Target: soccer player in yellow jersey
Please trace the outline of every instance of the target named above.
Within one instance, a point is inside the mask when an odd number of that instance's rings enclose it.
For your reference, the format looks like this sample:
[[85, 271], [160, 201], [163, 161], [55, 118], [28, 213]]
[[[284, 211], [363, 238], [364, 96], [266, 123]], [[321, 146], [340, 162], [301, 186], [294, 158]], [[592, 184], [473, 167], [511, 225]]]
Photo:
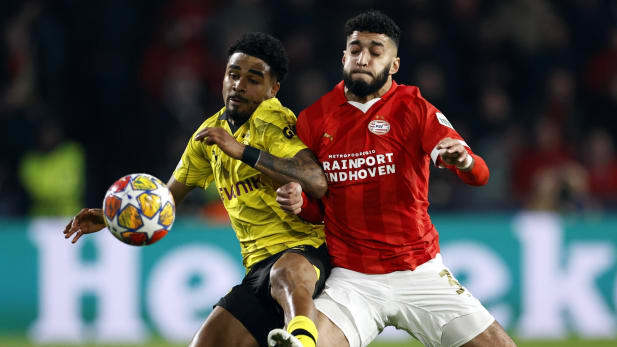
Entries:
[[[287, 56], [280, 41], [264, 33], [248, 33], [230, 47], [222, 91], [225, 107], [204, 121], [191, 138], [179, 163], [167, 185], [178, 205], [194, 187], [204, 188], [214, 181], [229, 215], [232, 226], [240, 243], [244, 265], [247, 273], [241, 284], [236, 286], [216, 304], [215, 308], [193, 338], [190, 347], [247, 347], [273, 345], [299, 347], [315, 347], [318, 336], [315, 323], [317, 315], [312, 299], [322, 290], [329, 271], [329, 263], [322, 226], [309, 224], [293, 214], [284, 212], [275, 198], [277, 187], [288, 182], [298, 182], [304, 191], [318, 199], [326, 193], [327, 185], [323, 173], [314, 156], [295, 134], [296, 116], [281, 104], [275, 97], [287, 72]], [[105, 226], [101, 209], [84, 209], [67, 224], [64, 232], [66, 239], [74, 235], [73, 244], [83, 235], [101, 230]], [[281, 334], [275, 333], [285, 324], [292, 337], [281, 342]]]

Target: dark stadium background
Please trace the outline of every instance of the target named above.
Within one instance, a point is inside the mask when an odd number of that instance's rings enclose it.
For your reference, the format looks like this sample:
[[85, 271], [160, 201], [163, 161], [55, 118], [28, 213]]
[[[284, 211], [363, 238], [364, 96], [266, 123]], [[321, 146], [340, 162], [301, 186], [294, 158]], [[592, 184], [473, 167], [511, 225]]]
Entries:
[[[395, 79], [401, 83], [418, 85], [426, 98], [441, 109], [476, 152], [485, 157], [492, 171], [491, 183], [483, 190], [463, 188], [451, 174], [434, 171], [431, 193], [432, 209], [508, 209], [524, 207], [577, 211], [614, 207], [617, 197], [615, 140], [617, 107], [617, 2], [594, 0], [540, 1], [325, 1], [296, 0], [292, 1], [3, 1], [0, 7], [3, 41], [0, 57], [0, 100], [2, 155], [0, 161], [0, 216], [26, 216], [33, 201], [18, 174], [24, 155], [33, 151], [51, 151], [55, 143], [44, 145], [41, 130], [53, 127], [60, 133], [55, 142], [75, 141], [83, 148], [85, 159], [85, 194], [79, 203], [97, 207], [106, 189], [115, 179], [127, 173], [144, 171], [168, 180], [190, 134], [207, 117], [222, 107], [220, 88], [228, 45], [244, 31], [267, 31], [284, 41], [291, 61], [289, 78], [283, 84], [279, 98], [297, 114], [340, 80], [340, 60], [344, 42], [343, 27], [345, 19], [367, 8], [377, 8], [392, 16], [403, 30], [400, 48], [401, 68]], [[545, 176], [566, 182], [546, 192], [536, 183]], [[565, 166], [572, 168], [568, 174], [553, 172]]]
[[[53, 1], [7, 0], [0, 2], [0, 166], [0, 220], [70, 215], [85, 206], [98, 207], [109, 184], [127, 173], [148, 172], [166, 181], [175, 167], [187, 141], [199, 124], [222, 107], [221, 84], [228, 46], [245, 31], [267, 31], [282, 40], [290, 57], [290, 72], [277, 97], [297, 114], [341, 80], [341, 57], [345, 41], [343, 30], [345, 19], [371, 7], [389, 14], [401, 27], [401, 69], [394, 77], [398, 83], [417, 85], [428, 100], [441, 110], [477, 154], [485, 158], [491, 171], [491, 182], [482, 189], [466, 187], [451, 173], [433, 169], [430, 189], [431, 213], [547, 211], [570, 216], [614, 216], [617, 197], [617, 0], [529, 0], [507, 1], [472, 0], [336, 1], [295, 0], [287, 1], [243, 0], [234, 1], [162, 0]], [[218, 221], [225, 220], [216, 191], [194, 193], [179, 212]], [[36, 163], [43, 161], [59, 170], [37, 171]], [[59, 148], [71, 148], [63, 158], [50, 163]], [[66, 158], [73, 163], [83, 163], [62, 170]]]

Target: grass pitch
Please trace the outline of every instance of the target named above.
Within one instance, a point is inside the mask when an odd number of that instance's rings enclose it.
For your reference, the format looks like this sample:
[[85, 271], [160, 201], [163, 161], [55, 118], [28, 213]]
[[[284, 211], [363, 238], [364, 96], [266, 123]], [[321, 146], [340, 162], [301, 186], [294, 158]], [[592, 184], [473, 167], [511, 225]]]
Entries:
[[[186, 347], [186, 344], [173, 344], [160, 339], [156, 340], [151, 340], [149, 343], [137, 345], [133, 344], [128, 345], [124, 344], [98, 344], [94, 343], [86, 344], [36, 344], [23, 337], [4, 337], [0, 336], [0, 346], [5, 347], [62, 347]], [[617, 340], [590, 340], [570, 339], [562, 341], [517, 341], [518, 347], [617, 347]], [[422, 347], [423, 345], [413, 340], [406, 342], [375, 342], [369, 345], [369, 347]]]

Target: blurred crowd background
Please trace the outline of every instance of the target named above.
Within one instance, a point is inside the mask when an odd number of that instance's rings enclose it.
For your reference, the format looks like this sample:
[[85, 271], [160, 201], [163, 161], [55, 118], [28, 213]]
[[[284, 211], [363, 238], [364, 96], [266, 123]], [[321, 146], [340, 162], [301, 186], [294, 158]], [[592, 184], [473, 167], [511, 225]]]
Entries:
[[[466, 187], [451, 173], [436, 169], [432, 173], [430, 191], [431, 211], [508, 211], [524, 209], [577, 213], [612, 211], [617, 205], [617, 0], [474, 0], [330, 1], [201, 0], [5, 1], [0, 2], [0, 151], [0, 216], [72, 215], [82, 207], [98, 207], [110, 184], [125, 174], [145, 171], [166, 181], [176, 165], [189, 138], [204, 119], [222, 108], [221, 86], [228, 46], [247, 30], [269, 32], [283, 41], [290, 58], [290, 72], [282, 87], [278, 98], [297, 114], [341, 80], [341, 57], [345, 42], [343, 29], [346, 19], [372, 7], [387, 13], [402, 29], [400, 48], [401, 70], [394, 76], [398, 83], [418, 85], [423, 95], [446, 115], [474, 151], [485, 158], [492, 172], [489, 184], [482, 189]], [[181, 210], [224, 220], [216, 190], [194, 193]]]

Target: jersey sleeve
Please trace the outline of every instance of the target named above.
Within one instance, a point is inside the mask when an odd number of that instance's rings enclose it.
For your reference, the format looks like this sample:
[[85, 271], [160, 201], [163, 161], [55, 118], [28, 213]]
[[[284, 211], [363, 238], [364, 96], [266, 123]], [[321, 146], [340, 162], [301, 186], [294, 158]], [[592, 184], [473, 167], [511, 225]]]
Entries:
[[[479, 156], [473, 153], [471, 149], [463, 139], [456, 131], [443, 113], [423, 98], [419, 96], [420, 108], [423, 112], [424, 123], [422, 137], [422, 145], [424, 152], [430, 154], [432, 160], [435, 166], [441, 167], [445, 167], [456, 173], [466, 184], [479, 186], [486, 184], [489, 178], [489, 170], [484, 160]], [[439, 157], [439, 151], [436, 147], [439, 142], [446, 137], [452, 138], [459, 141], [465, 148], [474, 160], [474, 166], [472, 170], [466, 171], [458, 169], [454, 166], [445, 164]]]
[[314, 140], [312, 136], [310, 124], [309, 126], [308, 122], [308, 118], [309, 118], [307, 109], [300, 112], [297, 121], [297, 135], [304, 144], [306, 144], [315, 154], [315, 147], [313, 143]]
[[456, 131], [443, 113], [440, 112], [436, 107], [420, 96], [418, 96], [419, 116], [421, 118], [419, 122], [422, 133], [420, 137], [423, 151], [431, 156], [434, 165], [438, 165], [438, 151], [436, 147], [439, 142], [445, 138], [449, 137], [460, 141], [463, 146], [470, 148]]
[[490, 176], [490, 172], [488, 167], [486, 163], [483, 158], [478, 155], [474, 154], [470, 149], [467, 149], [468, 152], [472, 157], [474, 161], [473, 168], [467, 171], [461, 170], [452, 165], [448, 165], [442, 162], [440, 158], [437, 160], [441, 163], [439, 164], [453, 172], [464, 182], [469, 185], [476, 186], [481, 186], [486, 185], [488, 181]]
[[292, 114], [288, 114], [281, 111], [277, 111], [272, 114], [267, 121], [263, 121], [257, 128], [261, 141], [264, 146], [265, 151], [275, 156], [283, 158], [289, 158], [295, 156], [299, 151], [308, 148], [299, 138], [296, 133], [296, 117]]
[[319, 224], [323, 223], [325, 213], [324, 212], [324, 208], [320, 200], [313, 199], [308, 196], [303, 192], [302, 193], [303, 203], [301, 207], [301, 212], [298, 214], [301, 218], [313, 224]]
[[200, 187], [205, 188], [213, 181], [213, 173], [208, 154], [206, 150], [207, 146], [201, 142], [194, 140], [196, 132], [190, 139], [178, 165], [174, 171], [173, 176], [176, 180], [190, 187]]

